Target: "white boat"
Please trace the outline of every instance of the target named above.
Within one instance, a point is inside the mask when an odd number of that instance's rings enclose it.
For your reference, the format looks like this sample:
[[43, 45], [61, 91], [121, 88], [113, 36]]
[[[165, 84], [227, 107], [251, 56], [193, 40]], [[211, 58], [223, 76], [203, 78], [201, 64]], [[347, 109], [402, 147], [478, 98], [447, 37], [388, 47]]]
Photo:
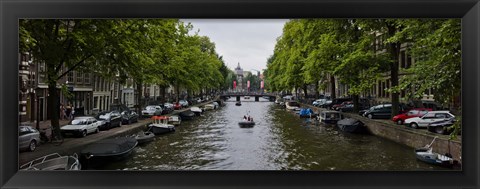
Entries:
[[72, 156], [62, 156], [57, 153], [53, 153], [36, 159], [29, 162], [19, 167], [20, 170], [80, 170], [81, 168], [77, 154], [73, 154]]
[[339, 112], [335, 111], [322, 111], [317, 117], [317, 118], [319, 121], [320, 122], [332, 124], [336, 124], [339, 120], [343, 119], [343, 115]]
[[190, 110], [196, 114], [198, 116], [204, 111], [198, 107], [191, 107]]
[[149, 131], [153, 132], [156, 135], [167, 133], [175, 131], [175, 126], [171, 124], [168, 124], [168, 117], [164, 116], [153, 116], [152, 119], [153, 122], [147, 127], [149, 127]]
[[176, 115], [171, 115], [173, 116], [169, 116], [168, 119], [168, 123], [173, 125], [176, 126], [181, 124], [181, 119], [180, 117]]
[[207, 104], [206, 106], [205, 104], [205, 110], [211, 110], [215, 109], [215, 105], [211, 104]]

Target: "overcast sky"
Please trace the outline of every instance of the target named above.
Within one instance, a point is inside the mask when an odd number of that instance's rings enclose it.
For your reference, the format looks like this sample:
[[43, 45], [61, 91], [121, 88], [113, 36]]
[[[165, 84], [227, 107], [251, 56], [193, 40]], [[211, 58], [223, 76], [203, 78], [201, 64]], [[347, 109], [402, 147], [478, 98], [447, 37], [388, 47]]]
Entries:
[[266, 69], [266, 62], [268, 57], [273, 54], [273, 50], [276, 43], [277, 37], [281, 36], [284, 23], [288, 20], [276, 19], [181, 19], [186, 23], [190, 22], [194, 27], [193, 31], [200, 30], [199, 35], [208, 36], [211, 41], [215, 43], [217, 53], [222, 56], [228, 68], [234, 70], [239, 62], [244, 71], [250, 71]]

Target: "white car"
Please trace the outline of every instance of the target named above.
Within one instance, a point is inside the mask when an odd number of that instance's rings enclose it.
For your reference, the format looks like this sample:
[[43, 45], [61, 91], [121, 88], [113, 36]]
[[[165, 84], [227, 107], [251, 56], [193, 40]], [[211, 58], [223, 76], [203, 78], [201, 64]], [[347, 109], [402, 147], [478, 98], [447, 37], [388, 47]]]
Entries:
[[413, 128], [426, 127], [429, 125], [427, 124], [434, 122], [443, 120], [447, 120], [451, 118], [452, 118], [456, 117], [448, 111], [431, 111], [421, 117], [417, 117], [406, 119], [404, 123], [405, 124]]
[[142, 111], [142, 116], [146, 117], [157, 116], [161, 115], [163, 110], [161, 107], [162, 106], [148, 106], [143, 110]]
[[188, 101], [184, 100], [180, 100], [179, 102], [182, 106], [183, 107], [188, 107], [189, 105]]
[[101, 121], [99, 121], [93, 117], [87, 116], [83, 116], [85, 117], [77, 117], [71, 121], [68, 125], [61, 127], [61, 131], [62, 135], [66, 136], [67, 135], [73, 135], [83, 137], [90, 133], [98, 133], [99, 131], [99, 126], [103, 125], [105, 123]]

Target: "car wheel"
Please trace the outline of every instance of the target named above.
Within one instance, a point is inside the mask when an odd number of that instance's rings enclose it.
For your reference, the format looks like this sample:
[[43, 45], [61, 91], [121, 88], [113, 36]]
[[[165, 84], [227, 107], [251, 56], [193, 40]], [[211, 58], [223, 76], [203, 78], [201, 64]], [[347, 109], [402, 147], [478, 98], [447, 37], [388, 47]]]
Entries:
[[403, 123], [403, 122], [400, 118], [398, 121], [397, 119], [397, 124], [400, 125], [404, 124]]
[[32, 140], [29, 145], [29, 151], [34, 151], [36, 148], [36, 141], [34, 140]]
[[122, 121], [120, 121], [118, 125], [118, 127], [121, 127], [122, 125]]
[[372, 114], [368, 114], [367, 116], [370, 120], [371, 119], [373, 118]]
[[100, 131], [98, 127], [97, 127], [95, 131], [95, 133], [99, 133], [99, 131]]
[[410, 126], [411, 127], [415, 129], [419, 128], [418, 127], [418, 124], [416, 123], [411, 123]]
[[128, 119], [128, 123], [127, 123], [129, 126], [132, 122], [132, 120], [130, 119]]
[[87, 131], [85, 130], [83, 130], [81, 134], [81, 137], [83, 137], [87, 136]]
[[439, 134], [444, 134], [444, 128], [440, 126], [436, 127], [435, 128], [435, 132]]

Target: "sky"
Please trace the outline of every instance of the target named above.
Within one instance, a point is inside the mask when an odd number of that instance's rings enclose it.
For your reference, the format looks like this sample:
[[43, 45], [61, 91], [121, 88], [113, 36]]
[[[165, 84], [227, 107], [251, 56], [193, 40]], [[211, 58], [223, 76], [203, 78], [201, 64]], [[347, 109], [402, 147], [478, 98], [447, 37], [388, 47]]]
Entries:
[[250, 71], [255, 73], [256, 70], [261, 71], [266, 68], [266, 62], [268, 57], [272, 55], [278, 37], [282, 35], [283, 25], [289, 20], [277, 19], [181, 19], [186, 23], [190, 22], [193, 26], [193, 31], [199, 31], [199, 35], [208, 36], [211, 41], [215, 43], [217, 53], [222, 56], [228, 68], [232, 70], [236, 69], [238, 62], [244, 71]]

